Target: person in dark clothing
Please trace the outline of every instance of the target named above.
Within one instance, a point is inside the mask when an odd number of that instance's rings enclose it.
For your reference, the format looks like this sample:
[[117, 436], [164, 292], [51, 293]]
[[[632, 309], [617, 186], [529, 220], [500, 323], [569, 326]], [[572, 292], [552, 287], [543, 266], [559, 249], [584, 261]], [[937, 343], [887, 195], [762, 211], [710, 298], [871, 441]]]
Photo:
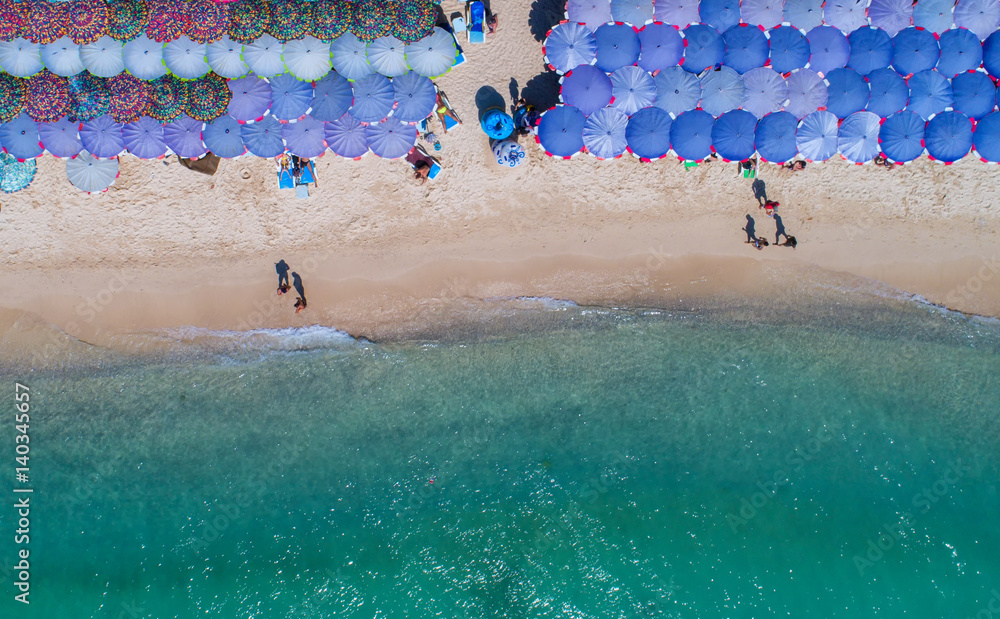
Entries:
[[290, 268], [283, 259], [274, 265], [279, 278], [278, 295], [282, 294], [288, 291], [289, 285], [288, 275]]
[[773, 217], [775, 221], [776, 228], [775, 245], [779, 244], [780, 238], [781, 236], [785, 236], [786, 242], [789, 237], [786, 232], [782, 219], [780, 215], [776, 213], [774, 213]]
[[790, 247], [794, 249], [797, 247], [797, 241], [795, 237], [786, 235], [786, 241], [780, 245]]

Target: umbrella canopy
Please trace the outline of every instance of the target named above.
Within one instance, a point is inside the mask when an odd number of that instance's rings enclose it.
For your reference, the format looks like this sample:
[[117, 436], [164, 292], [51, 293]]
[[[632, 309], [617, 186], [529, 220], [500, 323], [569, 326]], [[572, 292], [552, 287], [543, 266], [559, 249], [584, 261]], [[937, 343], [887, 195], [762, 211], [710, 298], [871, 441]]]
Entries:
[[242, 125], [240, 131], [243, 142], [249, 152], [255, 156], [268, 158], [277, 156], [285, 151], [285, 146], [282, 137], [282, 125], [271, 116], [266, 116], [263, 120], [250, 124]]
[[[434, 111], [436, 102], [436, 89], [430, 79], [413, 72], [408, 72], [393, 79], [392, 82], [396, 106], [393, 112], [393, 116], [403, 122], [420, 122]], [[350, 102], [345, 109], [349, 109]]]
[[367, 57], [367, 44], [356, 37], [353, 33], [347, 32], [333, 41], [331, 45], [331, 56], [333, 68], [345, 78], [352, 81], [364, 78], [376, 71], [369, 63]]
[[126, 73], [122, 73], [107, 80], [109, 91], [109, 112], [116, 121], [122, 123], [132, 122], [144, 114], [148, 108], [150, 99], [148, 89], [148, 83]]
[[73, 41], [79, 44], [91, 42], [97, 39], [106, 32], [108, 23], [108, 6], [101, 0], [77, 0], [69, 4], [69, 17], [67, 25], [68, 32]]
[[975, 128], [974, 137], [974, 148], [976, 153], [984, 160], [988, 162], [996, 163], [1000, 162], [1000, 112], [995, 112], [988, 115], [978, 122]]
[[80, 124], [79, 133], [84, 149], [96, 157], [103, 158], [110, 158], [118, 156], [125, 150], [125, 144], [122, 135], [122, 124], [117, 122], [109, 115], [103, 115]]
[[714, 119], [710, 114], [702, 110], [691, 110], [680, 115], [673, 121], [670, 131], [670, 142], [675, 153], [683, 160], [699, 161], [711, 155], [712, 141], [712, 132], [714, 125]]
[[207, 148], [202, 140], [202, 133], [205, 123], [186, 116], [180, 116], [175, 120], [163, 125], [163, 137], [168, 148], [181, 157], [188, 158], [199, 158], [207, 152]]
[[831, 71], [826, 78], [828, 94], [827, 110], [842, 118], [846, 118], [850, 115], [865, 109], [870, 99], [870, 88], [868, 82], [855, 71], [847, 68], [841, 68]]
[[379, 74], [374, 74], [355, 82], [353, 87], [354, 97], [354, 102], [349, 112], [362, 122], [377, 122], [387, 117], [391, 111], [394, 103], [395, 92], [389, 79]]
[[67, 80], [71, 102], [67, 115], [76, 121], [86, 121], [111, 112], [111, 92], [107, 79], [98, 77], [86, 72]]
[[723, 62], [725, 55], [725, 41], [720, 33], [712, 27], [696, 24], [688, 27], [684, 32], [686, 43], [684, 54], [683, 66], [686, 70], [699, 74], [707, 68], [715, 67]]
[[868, 15], [871, 25], [884, 31], [891, 37], [910, 26], [913, 15], [913, 0], [872, 0], [868, 8]]
[[870, 97], [866, 109], [883, 118], [893, 115], [906, 107], [909, 96], [909, 90], [904, 79], [892, 69], [886, 68], [871, 72], [865, 78], [870, 88]]
[[612, 87], [613, 100], [611, 105], [630, 116], [640, 109], [652, 105], [656, 97], [656, 88], [652, 77], [644, 70], [637, 66], [627, 66], [614, 71], [610, 76]]
[[542, 114], [536, 129], [538, 142], [548, 155], [556, 157], [569, 158], [582, 150], [584, 146], [582, 134], [586, 119], [582, 113], [574, 107], [566, 105], [561, 105], [551, 108]]
[[566, 19], [571, 22], [584, 24], [593, 32], [600, 26], [606, 23], [613, 21], [609, 2], [605, 0], [569, 0], [566, 4]]
[[276, 76], [285, 72], [284, 62], [282, 60], [283, 44], [272, 36], [265, 34], [252, 42], [244, 45], [242, 59], [253, 73], [261, 77], [268, 78]]
[[340, 156], [348, 158], [358, 158], [369, 152], [365, 133], [367, 128], [350, 114], [345, 114], [339, 119], [327, 123], [325, 133], [327, 144], [331, 151]]
[[850, 54], [847, 66], [862, 75], [866, 75], [874, 70], [888, 67], [892, 60], [893, 54], [892, 41], [887, 33], [877, 28], [863, 27], [855, 30], [848, 37]]
[[925, 145], [929, 156], [936, 160], [946, 163], [957, 161], [967, 155], [972, 149], [974, 140], [973, 133], [974, 124], [969, 117], [959, 112], [948, 111], [937, 115], [927, 123], [925, 131]]
[[996, 79], [1000, 74], [1000, 30], [987, 38], [983, 44], [982, 48], [983, 54], [983, 65], [987, 72]]
[[63, 37], [53, 42], [40, 47], [40, 57], [45, 67], [54, 74], [65, 77], [73, 76], [83, 71], [85, 67], [80, 57], [80, 47], [68, 37]]
[[240, 123], [232, 116], [224, 115], [206, 124], [202, 132], [202, 138], [207, 149], [222, 158], [234, 158], [242, 155], [247, 151], [243, 141]]
[[332, 71], [314, 84], [313, 98], [310, 115], [319, 120], [326, 122], [333, 122], [348, 112], [354, 100], [353, 90], [350, 82], [336, 72]]
[[143, 80], [152, 80], [161, 77], [167, 73], [167, 68], [163, 60], [164, 45], [153, 40], [143, 34], [125, 43], [122, 52], [123, 63], [127, 71], [136, 77]]
[[122, 128], [122, 135], [126, 148], [131, 154], [143, 159], [156, 159], [166, 154], [167, 148], [163, 133], [163, 126], [161, 122], [146, 115], [137, 120], [126, 124]]
[[728, 30], [723, 35], [726, 48], [723, 64], [731, 67], [742, 75], [751, 69], [764, 66], [769, 57], [769, 42], [765, 33], [757, 27], [751, 27], [746, 24], [740, 24]]
[[186, 29], [186, 25], [190, 18], [188, 14], [188, 2], [181, 0], [146, 0], [148, 11], [148, 21], [145, 31], [150, 38], [163, 43], [177, 38], [183, 35]]
[[66, 158], [75, 156], [83, 149], [78, 130], [79, 124], [66, 118], [46, 123], [38, 123], [37, 127], [39, 139], [46, 150], [51, 154], [57, 157]]
[[[380, 37], [391, 33], [396, 19], [396, 2], [382, 2], [375, 0], [360, 0], [355, 2], [354, 19], [351, 28], [352, 32], [361, 39], [367, 42], [371, 42]], [[310, 2], [306, 2], [307, 7]]]
[[211, 0], [189, 0], [187, 8], [188, 21], [184, 32], [196, 42], [208, 43], [220, 40], [227, 32], [229, 25], [229, 13], [228, 4]]
[[67, 34], [69, 17], [68, 4], [62, 3], [53, 3], [41, 0], [28, 0], [28, 18], [23, 27], [23, 35], [29, 40], [41, 44], [49, 43]]
[[264, 35], [268, 25], [270, 13], [270, 4], [262, 2], [236, 2], [230, 8], [228, 34], [233, 40], [244, 45], [250, 43]]
[[669, 113], [657, 107], [643, 108], [630, 117], [626, 129], [625, 136], [629, 151], [643, 160], [653, 160], [666, 156], [670, 148], [670, 131], [673, 120]]
[[589, 153], [600, 159], [612, 159], [621, 156], [625, 151], [627, 147], [626, 129], [628, 122], [628, 118], [621, 110], [614, 108], [602, 108], [588, 117], [584, 125], [582, 133], [584, 144]]
[[163, 59], [168, 71], [180, 79], [187, 80], [197, 79], [205, 75], [211, 70], [206, 58], [208, 45], [195, 42], [187, 36], [183, 36], [175, 40], [168, 42], [163, 49]]
[[211, 72], [203, 78], [187, 83], [188, 96], [185, 111], [187, 115], [197, 120], [206, 121], [212, 120], [225, 114], [227, 110], [232, 94], [227, 85], [227, 81]]
[[953, 102], [952, 107], [954, 111], [961, 112], [977, 121], [993, 111], [997, 102], [997, 88], [989, 77], [983, 72], [976, 71], [958, 75], [952, 80]]
[[657, 93], [654, 105], [675, 117], [685, 111], [694, 109], [698, 106], [702, 96], [702, 83], [695, 74], [689, 72], [678, 66], [662, 69], [654, 78], [654, 83]]
[[904, 163], [915, 159], [924, 153], [923, 142], [926, 122], [915, 113], [904, 111], [892, 115], [886, 118], [879, 131], [879, 140], [880, 147], [885, 157], [894, 162]]
[[718, 69], [707, 73], [701, 80], [702, 89], [701, 100], [701, 108], [712, 116], [716, 117], [728, 111], [740, 107], [744, 99], [745, 91], [743, 80], [739, 74], [730, 67], [723, 66]]
[[984, 40], [1000, 27], [1000, 3], [996, 0], [958, 0], [955, 5], [953, 15], [955, 25], [960, 28], [966, 28], [975, 34], [980, 41]]
[[699, 0], [656, 0], [654, 3], [654, 20], [683, 29], [692, 24], [700, 21], [699, 10]]
[[271, 91], [271, 103], [270, 110], [272, 115], [280, 121], [290, 121], [295, 120], [308, 114], [313, 97], [313, 89], [311, 83], [301, 81], [290, 74], [286, 73], [269, 79]]
[[85, 151], [78, 156], [67, 161], [66, 166], [67, 175], [71, 183], [80, 190], [90, 193], [100, 192], [105, 190], [113, 184], [119, 173], [119, 163], [117, 159], [100, 159]]
[[139, 36], [146, 28], [148, 24], [149, 14], [147, 2], [140, 0], [106, 0], [108, 11], [108, 17], [107, 34], [113, 38], [124, 42]]
[[683, 57], [683, 39], [676, 28], [662, 23], [650, 23], [642, 27], [638, 33], [640, 45], [640, 53], [637, 65], [650, 73], [678, 65]]
[[397, 158], [405, 156], [416, 144], [417, 138], [417, 131], [415, 126], [401, 123], [395, 118], [391, 117], [382, 122], [369, 124], [364, 131], [369, 149], [378, 156], [384, 158]]
[[913, 8], [913, 25], [935, 34], [943, 33], [952, 27], [952, 13], [955, 6], [954, 0], [920, 0]]
[[951, 79], [960, 73], [976, 69], [982, 64], [983, 56], [982, 45], [976, 35], [964, 28], [955, 28], [942, 33], [939, 38], [940, 56], [936, 69], [940, 73], [947, 78]]
[[856, 163], [865, 163], [875, 158], [879, 152], [878, 138], [880, 129], [880, 118], [871, 112], [861, 111], [853, 114], [843, 121], [838, 132], [838, 148], [841, 154], [849, 161]]
[[809, 42], [804, 32], [793, 27], [777, 27], [768, 32], [771, 67], [780, 73], [787, 73], [806, 66], [809, 62], [811, 53]]
[[741, 17], [743, 22], [752, 25], [760, 26], [767, 30], [778, 26], [784, 21], [783, 16], [783, 0], [743, 0], [741, 4]]
[[822, 108], [826, 107], [828, 99], [828, 92], [826, 81], [815, 72], [808, 69], [798, 69], [790, 74], [786, 79], [786, 85], [788, 89], [788, 99], [783, 109], [800, 119]]
[[5, 193], [13, 193], [21, 190], [29, 186], [35, 176], [37, 168], [37, 163], [35, 159], [31, 159], [21, 162], [18, 161], [13, 157], [5, 153], [0, 153], [0, 189]]
[[17, 77], [30, 77], [42, 70], [43, 66], [41, 58], [39, 44], [30, 42], [24, 39], [16, 38], [17, 39], [0, 41], [0, 66], [5, 72]]
[[[429, 0], [404, 0], [398, 4], [397, 15], [397, 20], [393, 27], [393, 35], [405, 43], [412, 42], [418, 40], [430, 32], [436, 22], [437, 14], [437, 6]], [[343, 32], [330, 27], [330, 35], [316, 34], [325, 40], [330, 40]], [[335, 6], [341, 7], [342, 14], [349, 13], [350, 2], [334, 2]], [[316, 18], [316, 7], [313, 12], [315, 22]]]
[[909, 89], [909, 101], [906, 109], [916, 113], [926, 120], [952, 106], [953, 100], [953, 93], [950, 84], [946, 78], [936, 71], [928, 70], [913, 75], [907, 82]]
[[283, 60], [288, 71], [300, 80], [312, 81], [320, 79], [332, 69], [330, 50], [330, 45], [314, 37], [308, 36], [285, 43], [283, 51]]
[[912, 27], [903, 30], [893, 37], [892, 41], [894, 50], [892, 64], [893, 68], [904, 77], [926, 70], [934, 68], [938, 62], [940, 54], [940, 49], [937, 37], [923, 29]]
[[828, 0], [824, 5], [824, 20], [826, 24], [837, 28], [846, 33], [850, 33], [857, 29], [868, 25], [866, 10], [869, 0]]
[[598, 28], [594, 34], [597, 45], [595, 54], [597, 67], [608, 73], [624, 66], [634, 65], [638, 61], [640, 53], [640, 42], [636, 31], [632, 26], [620, 24], [606, 24]]
[[823, 0], [785, 0], [783, 11], [783, 22], [807, 32], [823, 24]]
[[213, 72], [227, 79], [234, 79], [242, 77], [249, 73], [250, 69], [243, 59], [244, 45], [233, 40], [228, 35], [207, 45], [206, 59]]
[[596, 61], [597, 40], [589, 28], [582, 24], [566, 22], [555, 25], [549, 32], [543, 45], [543, 54], [545, 61], [549, 68], [561, 74], [565, 73], [580, 65], [592, 64]]
[[25, 80], [8, 75], [0, 73], [0, 122], [7, 122], [13, 119], [24, 110], [27, 99], [28, 91]]
[[788, 96], [788, 88], [782, 76], [769, 67], [760, 67], [748, 71], [743, 77], [745, 92], [741, 107], [758, 118], [781, 109]]
[[647, 22], [652, 22], [654, 15], [654, 5], [653, 0], [610, 0], [610, 6], [612, 17], [612, 21], [631, 24], [637, 27], [641, 27]]
[[837, 153], [838, 145], [838, 127], [839, 121], [835, 115], [826, 111], [817, 111], [803, 118], [799, 123], [796, 135], [796, 144], [799, 151], [808, 161], [825, 161]]
[[406, 59], [410, 69], [422, 75], [433, 78], [438, 77], [448, 72], [455, 63], [458, 53], [454, 37], [447, 31], [439, 27], [435, 27], [431, 34], [413, 43], [407, 44], [405, 48]]
[[267, 26], [267, 32], [282, 42], [294, 40], [304, 35], [308, 28], [311, 21], [310, 16], [310, 3], [302, 0], [271, 0], [270, 5], [271, 11]]
[[740, 11], [739, 0], [701, 0], [699, 11], [700, 22], [711, 26], [721, 33], [736, 25], [740, 22]]
[[[375, 71], [389, 77], [395, 77], [403, 74], [408, 71], [405, 55], [405, 44], [396, 37], [390, 35], [381, 37], [367, 44], [366, 51], [366, 56], [369, 63]], [[579, 27], [586, 30], [583, 26]]]
[[100, 77], [110, 77], [126, 70], [123, 58], [123, 43], [106, 35], [99, 38], [96, 42], [82, 45], [80, 49], [80, 58], [89, 72]]
[[587, 117], [596, 111], [609, 105], [612, 99], [612, 81], [605, 72], [591, 65], [581, 65], [568, 73], [561, 78], [560, 99], [563, 103], [576, 107]]
[[756, 150], [754, 144], [757, 119], [753, 114], [743, 110], [733, 110], [724, 114], [715, 120], [711, 134], [712, 142], [714, 151], [726, 161], [742, 161], [750, 158]]
[[807, 67], [821, 74], [825, 74], [834, 69], [845, 67], [850, 59], [850, 47], [847, 37], [838, 29], [828, 26], [818, 26], [807, 33], [811, 54]]
[[43, 150], [36, 122], [23, 113], [10, 122], [0, 125], [0, 143], [6, 152], [19, 160], [24, 160], [34, 158], [42, 154]]
[[230, 116], [242, 123], [257, 121], [261, 119], [267, 114], [271, 104], [272, 93], [270, 84], [265, 80], [254, 75], [250, 75], [242, 78], [229, 80], [227, 85], [232, 94], [227, 110]]
[[798, 153], [796, 134], [798, 123], [798, 118], [787, 112], [776, 112], [767, 115], [758, 122], [755, 131], [755, 147], [761, 159], [765, 161], [781, 164], [794, 158]]
[[171, 121], [182, 114], [188, 103], [188, 84], [170, 75], [166, 75], [150, 82], [149, 87], [150, 104], [147, 111], [148, 115], [162, 122]]
[[28, 94], [25, 109], [26, 113], [34, 120], [40, 122], [54, 121], [70, 112], [71, 98], [67, 78], [56, 76], [46, 70], [39, 73], [27, 80], [27, 88]]

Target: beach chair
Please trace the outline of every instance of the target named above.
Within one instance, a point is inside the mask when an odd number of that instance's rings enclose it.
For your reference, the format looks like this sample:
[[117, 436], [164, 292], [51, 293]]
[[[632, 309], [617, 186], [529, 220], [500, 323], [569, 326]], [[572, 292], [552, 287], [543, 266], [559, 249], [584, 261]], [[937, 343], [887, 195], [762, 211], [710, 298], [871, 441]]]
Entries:
[[279, 189], [291, 189], [295, 187], [294, 179], [291, 171], [287, 168], [282, 168], [278, 173]]
[[684, 167], [686, 171], [692, 169], [696, 167], [700, 164], [696, 161], [691, 161], [687, 160], [689, 161], [684, 161]]
[[[460, 117], [451, 105], [446, 94], [442, 91], [439, 90], [438, 93], [444, 106], [457, 117], [460, 118]], [[450, 131], [455, 128], [460, 126], [456, 120], [449, 115], [445, 115], [443, 121], [447, 130]]]
[[304, 184], [315, 183], [314, 177], [309, 165], [303, 165], [300, 170], [300, 174], [299, 183]]
[[485, 43], [486, 39], [485, 10], [485, 5], [480, 0], [474, 0], [468, 3], [466, 8], [468, 25], [467, 30], [468, 40], [470, 44], [476, 44]]
[[738, 164], [740, 173], [744, 179], [756, 179], [756, 168], [746, 169], [740, 164]]
[[407, 154], [406, 159], [411, 165], [411, 168], [415, 170], [418, 162], [426, 163], [430, 169], [427, 178], [432, 181], [438, 176], [442, 168], [437, 159], [432, 156], [421, 146], [417, 144], [411, 152]]
[[300, 199], [304, 199], [309, 197], [309, 193], [307, 185], [303, 184], [296, 184], [295, 187], [296, 197]]
[[466, 23], [462, 16], [456, 16], [451, 22], [454, 34], [457, 35], [466, 32]]

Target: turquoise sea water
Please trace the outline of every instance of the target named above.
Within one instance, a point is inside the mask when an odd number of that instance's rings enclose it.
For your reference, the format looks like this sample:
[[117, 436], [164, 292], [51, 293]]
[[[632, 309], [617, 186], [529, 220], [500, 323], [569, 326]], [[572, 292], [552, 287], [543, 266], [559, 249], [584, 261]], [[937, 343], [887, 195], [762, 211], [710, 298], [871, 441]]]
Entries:
[[[888, 302], [874, 306], [803, 308], [780, 319], [739, 311], [690, 313], [612, 310], [553, 305], [513, 309], [489, 327], [416, 342], [371, 344], [311, 331], [274, 333], [233, 355], [195, 354], [144, 364], [114, 359], [96, 368], [47, 372], [3, 371], [4, 423], [0, 433], [7, 500], [0, 501], [0, 562], [13, 565], [15, 550], [13, 384], [17, 378], [31, 387], [31, 606], [14, 603], [16, 570], [1, 574], [0, 616], [53, 619], [95, 617], [369, 618], [904, 617], [1000, 617], [1000, 569], [998, 415], [1000, 411], [1000, 326], [906, 303]], [[309, 350], [273, 352], [275, 340]]]

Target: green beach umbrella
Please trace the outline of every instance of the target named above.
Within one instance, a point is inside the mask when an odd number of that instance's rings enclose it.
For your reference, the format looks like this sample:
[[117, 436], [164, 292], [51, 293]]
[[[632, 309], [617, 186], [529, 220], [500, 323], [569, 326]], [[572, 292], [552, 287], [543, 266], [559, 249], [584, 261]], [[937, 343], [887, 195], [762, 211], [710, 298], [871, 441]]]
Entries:
[[167, 68], [163, 60], [164, 44], [152, 40], [143, 33], [134, 39], [125, 43], [123, 49], [123, 61], [127, 72], [140, 79], [149, 81], [161, 77], [167, 73]]
[[215, 73], [228, 79], [235, 79], [249, 74], [250, 68], [243, 60], [244, 45], [235, 41], [227, 35], [220, 40], [208, 44], [206, 57], [209, 65]]
[[197, 43], [209, 43], [220, 40], [228, 32], [229, 22], [229, 13], [228, 4], [214, 2], [213, 0], [192, 0], [187, 7], [189, 21], [186, 31], [187, 36]]
[[108, 10], [107, 34], [116, 40], [125, 42], [133, 39], [140, 35], [147, 27], [149, 18], [148, 7], [145, 0], [105, 0]]
[[313, 36], [329, 43], [349, 30], [354, 20], [355, 3], [344, 0], [318, 0], [312, 4], [312, 23], [310, 32]]
[[303, 37], [310, 28], [311, 22], [311, 3], [303, 0], [272, 0], [270, 7], [270, 15], [267, 32], [280, 41], [286, 42]]
[[265, 34], [269, 23], [270, 5], [266, 0], [259, 1], [244, 1], [236, 3], [229, 9], [229, 16], [228, 35], [234, 41], [245, 45], [251, 43]]
[[162, 122], [168, 122], [180, 117], [183, 113], [188, 101], [188, 84], [171, 75], [167, 75], [150, 82], [148, 87], [149, 99], [149, 105], [146, 113], [151, 117]]
[[197, 43], [185, 35], [175, 40], [165, 44], [163, 50], [163, 57], [167, 70], [178, 78], [185, 80], [197, 79], [204, 76], [210, 71], [210, 67], [206, 59], [207, 47], [205, 43]]
[[85, 67], [80, 57], [80, 46], [72, 41], [69, 37], [62, 37], [56, 41], [40, 47], [40, 54], [42, 62], [47, 69], [57, 75], [68, 77], [84, 71]]
[[390, 34], [396, 22], [396, 16], [395, 3], [370, 0], [364, 0], [356, 3], [353, 23], [351, 30], [359, 39], [367, 43]]
[[103, 0], [75, 0], [69, 5], [68, 26], [68, 34], [70, 39], [77, 44], [82, 44], [94, 42], [107, 33], [108, 23], [108, 8]]
[[40, 54], [40, 46], [25, 39], [18, 38], [10, 41], [0, 41], [0, 66], [5, 72], [18, 77], [26, 78], [36, 74], [43, 69], [43, 65]]
[[332, 67], [331, 63], [330, 44], [311, 36], [307, 36], [301, 39], [285, 43], [282, 56], [285, 66], [290, 73], [299, 79], [307, 81], [314, 81], [320, 79], [328, 73]]
[[432, 30], [437, 18], [437, 6], [429, 0], [405, 0], [397, 4], [396, 20], [391, 33], [405, 43], [414, 42], [428, 35]]
[[25, 80], [6, 74], [0, 73], [0, 123], [6, 123], [17, 117], [24, 109], [27, 99], [27, 86]]
[[0, 191], [7, 193], [13, 193], [26, 188], [30, 185], [36, 174], [37, 163], [35, 159], [29, 159], [22, 162], [6, 153], [0, 153]]

